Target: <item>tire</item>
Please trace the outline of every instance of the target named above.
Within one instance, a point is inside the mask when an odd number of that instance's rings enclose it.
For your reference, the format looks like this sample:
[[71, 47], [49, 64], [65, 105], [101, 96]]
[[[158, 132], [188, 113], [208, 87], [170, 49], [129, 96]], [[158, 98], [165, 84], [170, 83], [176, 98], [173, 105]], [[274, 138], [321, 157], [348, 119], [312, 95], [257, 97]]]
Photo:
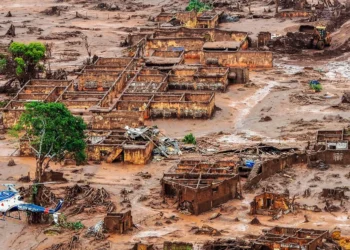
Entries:
[[324, 41], [318, 41], [316, 45], [316, 48], [319, 50], [323, 50], [325, 46], [325, 45]]

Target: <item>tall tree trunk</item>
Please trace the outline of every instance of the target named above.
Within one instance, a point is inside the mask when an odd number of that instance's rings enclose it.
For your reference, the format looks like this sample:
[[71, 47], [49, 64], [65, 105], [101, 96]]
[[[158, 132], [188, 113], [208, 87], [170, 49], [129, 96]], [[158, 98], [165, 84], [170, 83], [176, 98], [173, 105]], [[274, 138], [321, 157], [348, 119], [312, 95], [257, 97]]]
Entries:
[[39, 182], [41, 182], [41, 180], [43, 172], [43, 162], [44, 160], [40, 158], [38, 158], [36, 162], [36, 170], [35, 179]]
[[280, 0], [275, 0], [275, 1], [276, 15], [278, 13], [279, 1]]

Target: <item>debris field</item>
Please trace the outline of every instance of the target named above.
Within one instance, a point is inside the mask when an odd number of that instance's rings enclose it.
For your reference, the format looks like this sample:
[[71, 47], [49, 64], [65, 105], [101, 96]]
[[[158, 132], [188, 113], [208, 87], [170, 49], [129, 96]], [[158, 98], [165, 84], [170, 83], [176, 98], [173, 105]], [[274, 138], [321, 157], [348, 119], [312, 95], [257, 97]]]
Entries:
[[[78, 249], [158, 250], [291, 249], [350, 249], [350, 147], [350, 91], [349, 56], [350, 2], [346, 0], [313, 2], [304, 0], [258, 1], [192, 0], [188, 1], [78, 0], [19, 1], [3, 0], [0, 4], [0, 60], [11, 58], [10, 46], [12, 42], [42, 42], [46, 49], [44, 67], [23, 82], [14, 72], [15, 64], [0, 66], [0, 168], [0, 184], [14, 183], [23, 200], [45, 207], [55, 207], [60, 200], [64, 201], [56, 222], [53, 216], [44, 214], [39, 218], [29, 212], [20, 214], [21, 220], [6, 217], [0, 228], [0, 242], [4, 249], [45, 249], [49, 250]], [[75, 116], [82, 118], [86, 124], [85, 135], [87, 161], [81, 165], [68, 154], [60, 163], [50, 162], [42, 177], [42, 183], [35, 183], [36, 162], [32, 135], [25, 133], [14, 135], [13, 129], [30, 102], [61, 103]]]

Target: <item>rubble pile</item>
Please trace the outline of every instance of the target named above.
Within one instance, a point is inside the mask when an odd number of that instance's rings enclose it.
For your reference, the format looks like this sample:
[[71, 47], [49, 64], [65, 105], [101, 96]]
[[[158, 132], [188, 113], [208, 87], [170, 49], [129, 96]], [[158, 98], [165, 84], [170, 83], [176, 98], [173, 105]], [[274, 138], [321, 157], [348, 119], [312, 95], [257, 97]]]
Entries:
[[68, 10], [68, 6], [53, 6], [49, 8], [48, 8], [41, 12], [42, 13], [46, 15], [50, 15], [50, 16], [54, 15], [58, 15], [58, 17], [61, 13], [61, 11], [66, 11]]
[[51, 247], [44, 249], [47, 250], [58, 250], [73, 249], [77, 249], [81, 248], [81, 245], [80, 240], [78, 235], [73, 235], [68, 242], [64, 243], [53, 244]]
[[120, 10], [119, 6], [115, 3], [98, 3], [96, 7], [96, 9], [102, 10], [115, 11]]
[[195, 234], [202, 234], [206, 235], [217, 236], [221, 235], [220, 231], [214, 228], [207, 225], [203, 225], [202, 227], [192, 227], [190, 231], [191, 232]]
[[290, 102], [299, 104], [300, 105], [306, 105], [317, 104], [325, 102], [326, 99], [322, 96], [317, 95], [313, 94], [299, 93], [291, 93], [289, 97]]
[[46, 36], [39, 36], [38, 39], [41, 40], [65, 40], [69, 38], [79, 37], [82, 33], [81, 31], [67, 31], [65, 32], [54, 32]]
[[72, 187], [66, 187], [65, 207], [69, 214], [73, 215], [75, 214], [79, 214], [85, 211], [91, 213], [97, 211], [99, 208], [104, 210], [109, 213], [115, 211], [116, 208], [114, 204], [110, 199], [110, 194], [103, 188], [98, 188], [98, 189], [91, 187], [87, 185], [78, 186], [80, 185], [75, 185]]
[[310, 47], [310, 43], [312, 40], [312, 34], [310, 34], [302, 32], [288, 32], [285, 36], [281, 36], [274, 39], [269, 42], [268, 47], [273, 50], [282, 53], [292, 54], [301, 53], [302, 48], [303, 49], [307, 49]]

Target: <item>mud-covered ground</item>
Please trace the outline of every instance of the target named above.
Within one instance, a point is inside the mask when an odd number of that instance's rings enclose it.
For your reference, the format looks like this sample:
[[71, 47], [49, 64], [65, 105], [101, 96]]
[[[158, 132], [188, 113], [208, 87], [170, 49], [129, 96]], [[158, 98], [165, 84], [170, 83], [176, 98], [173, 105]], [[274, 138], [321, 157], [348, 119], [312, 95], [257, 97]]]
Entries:
[[[317, 59], [310, 57], [290, 58], [286, 55], [277, 55], [272, 70], [255, 70], [250, 72], [251, 83], [247, 85], [234, 85], [229, 87], [226, 93], [217, 93], [215, 99], [217, 110], [213, 118], [209, 120], [149, 120], [148, 125], [158, 125], [168, 137], [181, 138], [190, 131], [198, 137], [204, 136], [213, 143], [228, 147], [259, 142], [259, 141], [303, 147], [315, 137], [315, 132], [320, 129], [340, 129], [348, 126], [350, 118], [348, 110], [331, 107], [339, 104], [343, 92], [350, 88], [349, 57], [346, 53], [336, 58], [328, 59], [324, 57]], [[160, 195], [160, 180], [163, 174], [176, 164], [176, 160], [164, 160], [143, 166], [136, 166], [121, 164], [88, 165], [83, 167], [52, 165], [52, 169], [64, 172], [70, 186], [78, 182], [89, 183], [94, 187], [103, 187], [112, 194], [112, 200], [117, 204], [117, 211], [124, 211], [128, 208], [121, 203], [120, 191], [124, 188], [133, 192], [129, 194], [134, 222], [138, 228], [125, 235], [111, 235], [107, 240], [113, 249], [130, 249], [134, 242], [143, 241], [161, 246], [164, 240], [181, 240], [200, 244], [218, 236], [196, 235], [188, 231], [195, 226], [209, 225], [219, 230], [224, 238], [244, 237], [261, 234], [262, 229], [278, 225], [323, 229], [331, 229], [337, 225], [341, 228], [344, 234], [350, 235], [348, 211], [330, 213], [324, 212], [317, 213], [306, 211], [286, 215], [277, 221], [272, 221], [266, 216], [259, 216], [260, 226], [249, 224], [253, 217], [249, 215], [249, 205], [254, 195], [267, 187], [277, 192], [283, 192], [286, 188], [302, 202], [323, 207], [325, 203], [317, 196], [324, 185], [329, 188], [349, 185], [345, 176], [350, 170], [346, 167], [333, 167], [326, 171], [311, 170], [303, 166], [295, 167], [262, 182], [256, 190], [244, 194], [244, 199], [231, 201], [214, 210], [198, 216], [180, 214], [172, 202], [164, 203]], [[103, 11], [96, 9], [98, 1], [2, 0], [0, 4], [0, 35], [4, 35], [12, 22], [16, 27], [16, 38], [2, 37], [0, 42], [7, 43], [11, 40], [25, 42], [37, 40], [53, 44], [52, 57], [49, 61], [53, 69], [63, 68], [71, 71], [80, 66], [88, 56], [82, 36], [87, 36], [91, 53], [103, 57], [122, 56], [124, 48], [118, 46], [128, 33], [128, 28], [155, 24], [147, 20], [151, 16], [155, 16], [163, 8], [167, 11], [185, 8], [186, 1], [154, 0], [132, 1], [103, 1], [116, 3], [120, 10], [116, 11]], [[45, 234], [44, 229], [48, 227], [27, 225], [25, 220], [6, 219], [0, 223], [0, 243], [3, 249], [42, 249], [61, 242], [68, 242], [74, 233], [80, 233], [67, 230], [57, 235]], [[35, 164], [34, 159], [13, 157], [17, 165], [12, 167], [6, 166], [10, 155], [17, 155], [18, 141], [5, 134], [6, 140], [0, 141], [0, 183], [16, 183], [20, 186], [28, 186], [15, 181], [30, 172], [33, 177]], [[260, 31], [269, 31], [275, 34], [283, 34], [296, 28], [301, 22], [297, 19], [249, 19], [241, 18], [239, 22], [222, 24], [220, 28], [249, 31], [254, 36]], [[71, 222], [81, 220], [86, 227], [94, 225], [104, 217], [103, 213], [88, 214], [84, 213], [68, 218]], [[347, 41], [350, 22], [345, 24], [333, 34], [333, 44], [330, 49], [335, 49]], [[103, 243], [80, 237], [84, 249], [97, 249]], [[321, 93], [312, 93], [308, 86], [309, 80], [319, 80], [324, 88]], [[311, 197], [305, 199], [301, 196], [316, 174], [321, 177], [311, 190]], [[262, 14], [266, 4], [256, 2], [251, 6], [255, 14]], [[42, 13], [53, 6], [61, 7], [60, 15]], [[137, 175], [140, 171], [151, 173], [151, 179], [144, 179]], [[214, 212], [223, 214], [215, 220], [208, 220]], [[270, 117], [271, 121], [261, 122], [261, 117]], [[305, 223], [304, 214], [309, 216], [310, 222]], [[14, 17], [4, 17], [9, 10]], [[139, 201], [140, 196], [146, 196], [146, 201]], [[303, 55], [313, 54], [309, 51], [303, 51]], [[88, 180], [85, 174], [94, 174]], [[51, 184], [53, 189], [58, 185]]]

